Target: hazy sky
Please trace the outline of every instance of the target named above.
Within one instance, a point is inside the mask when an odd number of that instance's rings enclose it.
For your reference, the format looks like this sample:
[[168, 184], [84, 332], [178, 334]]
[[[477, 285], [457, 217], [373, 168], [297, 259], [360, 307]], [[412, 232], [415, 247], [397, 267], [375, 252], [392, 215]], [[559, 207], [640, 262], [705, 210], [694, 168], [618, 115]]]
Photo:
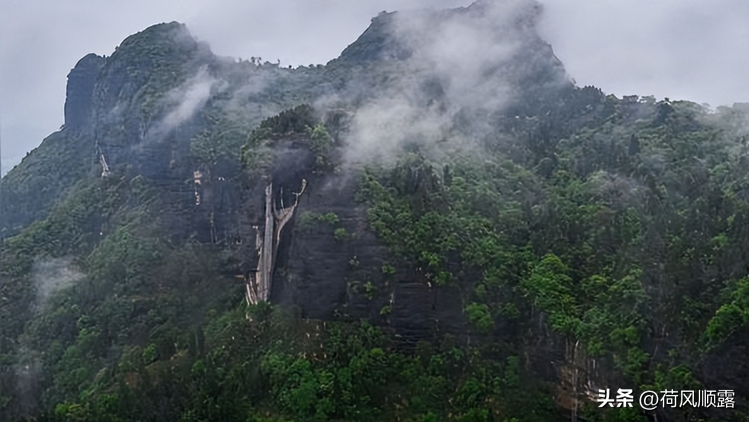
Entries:
[[[132, 0], [124, 2], [86, 0], [42, 1], [0, 0], [0, 133], [2, 145], [2, 171], [3, 175], [44, 138], [62, 125], [67, 73], [81, 57], [90, 52], [108, 56], [124, 38], [153, 24], [175, 20], [186, 23], [194, 36], [209, 43], [216, 54], [244, 58], [255, 56], [274, 62], [279, 58], [283, 66], [324, 63], [335, 57], [367, 27], [371, 18], [379, 12], [421, 7], [453, 7], [470, 5], [471, 0], [279, 0], [272, 2], [237, 0]], [[578, 85], [595, 85], [618, 96], [634, 94], [690, 100], [715, 106], [749, 101], [749, 0], [544, 0], [545, 14], [540, 30]]]

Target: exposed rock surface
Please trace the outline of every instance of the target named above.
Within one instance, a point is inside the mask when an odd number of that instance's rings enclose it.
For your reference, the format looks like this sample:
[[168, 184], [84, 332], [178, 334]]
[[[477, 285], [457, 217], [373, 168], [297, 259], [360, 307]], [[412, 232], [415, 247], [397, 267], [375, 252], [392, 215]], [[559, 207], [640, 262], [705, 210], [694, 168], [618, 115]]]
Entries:
[[[539, 8], [533, 2], [511, 2], [513, 13], [497, 14], [488, 1], [480, 1], [469, 7], [450, 10], [381, 13], [358, 39], [324, 67], [289, 69], [216, 57], [178, 22], [156, 25], [126, 39], [110, 57], [84, 56], [69, 74], [64, 128], [53, 134], [4, 178], [0, 226], [7, 237], [44, 218], [77, 184], [107, 175], [115, 181], [135, 185], [144, 179], [159, 195], [158, 222], [171, 245], [194, 243], [220, 251], [226, 259], [222, 271], [240, 281], [258, 268], [256, 240], [267, 220], [266, 189], [272, 182], [273, 207], [279, 209], [293, 203], [304, 179], [307, 185], [292, 218], [281, 232], [273, 268], [270, 301], [297, 311], [301, 318], [350, 321], [366, 320], [393, 331], [400, 347], [412, 349], [421, 341], [474, 345], [488, 339], [522, 338], [523, 362], [544, 380], [555, 381], [558, 387], [557, 403], [574, 410], [596, 389], [626, 382], [613, 370], [614, 364], [591, 358], [583, 348], [549, 329], [543, 315], [522, 324], [506, 318], [488, 332], [481, 332], [466, 320], [465, 310], [483, 273], [479, 270], [466, 273], [464, 282], [438, 286], [422, 267], [386, 269], [394, 257], [370, 226], [366, 206], [355, 198], [362, 170], [355, 161], [373, 160], [373, 155], [422, 149], [435, 136], [472, 140], [466, 146], [501, 152], [552, 187], [557, 174], [559, 142], [577, 143], [576, 133], [620, 119], [633, 125], [651, 118], [653, 126], [669, 123], [676, 111], [672, 105], [629, 98], [620, 102], [591, 87], [576, 89], [550, 47], [534, 30]], [[574, 169], [591, 178], [605, 166], [620, 166], [642, 153], [641, 141], [632, 134], [625, 149], [612, 135], [610, 154], [599, 160], [585, 149]], [[730, 374], [720, 368], [721, 360], [715, 351], [699, 364], [704, 379], [715, 385], [738, 385], [748, 376], [745, 364]], [[429, 191], [432, 181], [417, 171], [404, 176], [408, 189]], [[93, 240], [109, 236], [106, 218], [100, 215], [86, 224]], [[313, 126], [322, 121], [332, 134], [329, 146], [315, 145]], [[643, 341], [657, 364], [670, 359], [658, 345], [666, 338]], [[746, 348], [745, 342], [723, 351], [730, 361], [738, 363]], [[524, 198], [527, 214], [548, 212], [535, 198]], [[661, 239], [646, 244], [661, 261], [666, 244]], [[658, 178], [669, 176], [661, 169], [644, 176], [653, 192]], [[643, 279], [659, 284], [657, 264], [651, 265]], [[508, 188], [507, 197], [526, 188], [529, 197], [535, 194], [529, 186]], [[283, 112], [309, 102], [315, 111]], [[555, 229], [572, 231], [575, 222], [561, 221]], [[679, 129], [697, 131], [699, 122], [686, 122]], [[627, 178], [650, 171], [633, 165]], [[645, 207], [657, 207], [664, 198], [658, 193]], [[449, 183], [448, 168], [439, 183]], [[445, 43], [449, 54], [438, 54]], [[673, 333], [669, 347], [679, 341]], [[416, 123], [429, 122], [426, 131]]]
[[65, 113], [65, 125], [71, 129], [75, 130], [84, 128], [90, 123], [93, 112], [93, 93], [99, 73], [105, 61], [103, 57], [98, 56], [94, 54], [89, 54], [82, 58], [71, 71], [68, 75], [68, 81], [66, 94]]

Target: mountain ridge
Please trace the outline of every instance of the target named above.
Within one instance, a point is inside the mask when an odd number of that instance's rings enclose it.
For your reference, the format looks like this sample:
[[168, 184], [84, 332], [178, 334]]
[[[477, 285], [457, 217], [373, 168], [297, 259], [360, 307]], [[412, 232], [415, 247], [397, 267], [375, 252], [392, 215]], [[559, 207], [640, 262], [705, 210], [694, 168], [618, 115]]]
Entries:
[[[164, 118], [163, 92], [179, 86], [196, 73], [196, 67], [207, 66], [210, 72], [220, 72], [221, 66], [247, 71], [246, 64], [229, 62], [212, 54], [207, 44], [198, 42], [192, 37], [184, 24], [173, 22], [153, 25], [145, 30], [126, 38], [111, 56], [103, 58], [93, 54], [85, 55], [69, 73], [63, 133], [75, 132], [94, 139], [89, 151], [77, 151], [76, 154], [88, 155], [93, 166], [99, 162], [99, 151], [112, 150], [115, 157], [108, 159], [115, 164], [120, 150], [128, 150], [128, 145], [110, 144], [112, 139], [127, 138], [131, 144], [142, 143], [155, 121]], [[369, 28], [337, 58], [328, 63], [334, 68], [331, 72], [304, 69], [288, 70], [267, 64], [253, 70], [263, 70], [265, 74], [293, 74], [303, 80], [296, 84], [325, 86], [327, 91], [302, 94], [308, 102], [314, 98], [344, 95], [358, 102], [357, 98], [372, 97], [372, 92], [378, 89], [377, 82], [373, 82], [367, 72], [342, 86], [336, 82], [336, 63], [347, 64], [370, 61], [376, 64], [380, 61], [349, 59], [347, 51], [368, 43], [366, 33], [371, 32], [379, 33], [376, 37], [384, 37], [381, 27], [400, 11], [374, 18]], [[474, 14], [477, 9], [487, 7], [478, 3], [470, 7], [441, 12], [417, 11], [409, 12], [416, 16], [436, 16], [450, 20], [465, 14]], [[261, 115], [267, 117], [294, 104], [294, 101]], [[545, 47], [556, 66], [563, 68], [546, 43]], [[438, 85], [451, 82], [437, 75], [436, 79]], [[316, 81], [308, 80], [311, 73], [321, 75]], [[3, 223], [2, 227], [6, 230], [18, 223]], [[21, 216], [19, 222], [27, 224], [32, 220]], [[21, 214], [8, 209], [3, 215]], [[42, 204], [39, 208], [47, 211], [50, 204]], [[421, 87], [409, 95], [420, 95]], [[370, 86], [361, 93], [359, 86]], [[537, 64], [536, 68], [543, 69], [546, 64]], [[530, 54], [526, 59], [532, 59], [536, 54]], [[11, 175], [10, 190], [14, 190]], [[129, 105], [119, 99], [128, 99]]]
[[[596, 87], [576, 87], [547, 43], [535, 33], [536, 2], [479, 2], [462, 9], [381, 14], [339, 57], [322, 66], [295, 68], [217, 57], [177, 22], [158, 24], [129, 37], [108, 57], [85, 55], [69, 73], [64, 127], [50, 136], [2, 180], [2, 411], [11, 420], [37, 416], [67, 420], [278, 420], [288, 416], [303, 420], [513, 420], [589, 419], [594, 420], [694, 420], [697, 416], [739, 420], [748, 410], [738, 399], [749, 397], [741, 359], [748, 346], [745, 340], [749, 211], [746, 109], [739, 106], [711, 112], [694, 103], [607, 95]], [[735, 388], [738, 409], [595, 412], [597, 389], [619, 386], [655, 389]], [[277, 233], [268, 283], [271, 302], [247, 305], [268, 220], [268, 203], [276, 214], [292, 208], [288, 224]], [[73, 272], [77, 278], [48, 294], [48, 283]]]

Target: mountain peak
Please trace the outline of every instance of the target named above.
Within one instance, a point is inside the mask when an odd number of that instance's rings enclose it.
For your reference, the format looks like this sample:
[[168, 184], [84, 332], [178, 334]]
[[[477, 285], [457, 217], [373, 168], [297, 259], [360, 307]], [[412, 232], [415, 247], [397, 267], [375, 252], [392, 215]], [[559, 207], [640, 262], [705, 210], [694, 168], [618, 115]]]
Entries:
[[144, 42], [151, 43], [155, 41], [164, 40], [186, 42], [195, 41], [187, 28], [185, 24], [174, 21], [171, 22], [155, 24], [139, 32], [125, 38], [118, 48], [123, 48]]
[[[534, 99], [551, 95], [560, 88], [573, 86], [562, 63], [555, 55], [550, 45], [541, 38], [537, 30], [537, 23], [542, 10], [540, 5], [532, 0], [514, 0], [494, 1], [482, 0], [465, 7], [443, 10], [414, 10], [379, 14], [363, 34], [344, 50], [336, 62], [343, 64], [371, 64], [379, 68], [382, 64], [385, 72], [393, 70], [386, 63], [397, 64], [397, 75], [416, 75], [429, 81], [432, 93], [444, 92], [450, 99], [449, 103], [487, 110], [496, 109], [498, 104], [527, 104]], [[403, 92], [414, 86], [404, 80], [395, 91]], [[414, 99], [422, 94], [411, 94]]]
[[66, 92], [65, 113], [65, 126], [69, 128], [76, 129], [83, 127], [88, 122], [90, 115], [91, 101], [98, 74], [105, 62], [105, 58], [92, 53], [82, 57], [68, 75], [68, 82]]
[[412, 57], [417, 50], [427, 47], [429, 43], [438, 42], [445, 38], [464, 42], [467, 46], [488, 41], [497, 44], [522, 40], [532, 40], [538, 38], [535, 27], [542, 10], [541, 5], [533, 0], [505, 0], [501, 1], [479, 0], [469, 6], [443, 10], [424, 9], [393, 12], [382, 12], [371, 20], [371, 24], [363, 34], [343, 51], [339, 59], [344, 62], [357, 63], [385, 60], [403, 60]]
[[122, 59], [138, 62], [151, 61], [162, 59], [172, 59], [181, 61], [192, 56], [197, 49], [211, 51], [205, 43], [199, 43], [191, 34], [184, 23], [171, 22], [152, 25], [144, 30], [128, 37], [117, 47], [111, 58], [116, 61]]

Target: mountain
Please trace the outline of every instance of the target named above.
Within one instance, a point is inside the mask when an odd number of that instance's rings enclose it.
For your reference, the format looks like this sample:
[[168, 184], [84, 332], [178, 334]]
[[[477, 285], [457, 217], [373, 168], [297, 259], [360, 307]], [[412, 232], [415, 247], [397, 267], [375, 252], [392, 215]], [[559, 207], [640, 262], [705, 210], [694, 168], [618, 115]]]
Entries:
[[[0, 295], [2, 322], [0, 403], [4, 420], [462, 420], [743, 420], [748, 417], [749, 227], [748, 105], [707, 109], [692, 102], [634, 96], [617, 98], [594, 87], [577, 87], [534, 27], [542, 10], [535, 1], [481, 1], [467, 7], [447, 10], [380, 13], [362, 35], [326, 66], [284, 68], [254, 57], [249, 62], [216, 56], [177, 22], [159, 24], [126, 38], [109, 57], [85, 55], [69, 73], [64, 124], [2, 179], [2, 259]], [[632, 408], [599, 408], [599, 390], [650, 390], [717, 390], [723, 406]]]

